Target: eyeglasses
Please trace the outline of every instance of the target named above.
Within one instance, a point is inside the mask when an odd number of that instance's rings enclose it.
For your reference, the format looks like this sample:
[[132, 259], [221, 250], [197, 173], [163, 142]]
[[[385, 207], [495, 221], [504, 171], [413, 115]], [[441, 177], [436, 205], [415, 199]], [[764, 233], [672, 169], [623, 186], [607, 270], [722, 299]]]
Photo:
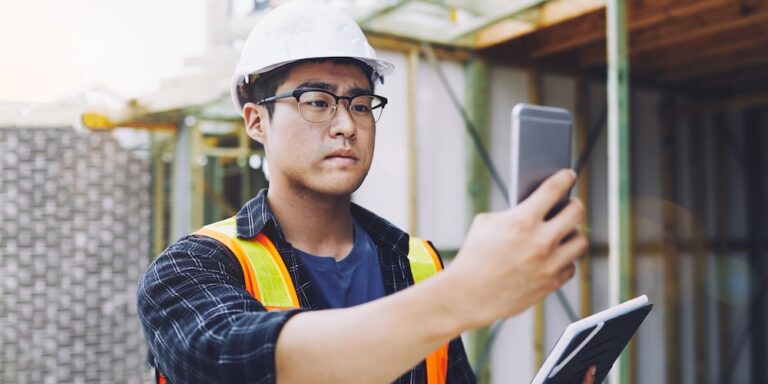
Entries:
[[296, 99], [300, 113], [305, 120], [315, 123], [323, 123], [331, 120], [337, 109], [339, 100], [346, 100], [348, 104], [346, 108], [355, 122], [362, 125], [374, 125], [378, 120], [387, 102], [385, 97], [372, 94], [362, 94], [354, 96], [339, 96], [325, 90], [303, 88], [283, 93], [257, 101], [258, 105], [273, 102], [277, 100], [292, 97]]

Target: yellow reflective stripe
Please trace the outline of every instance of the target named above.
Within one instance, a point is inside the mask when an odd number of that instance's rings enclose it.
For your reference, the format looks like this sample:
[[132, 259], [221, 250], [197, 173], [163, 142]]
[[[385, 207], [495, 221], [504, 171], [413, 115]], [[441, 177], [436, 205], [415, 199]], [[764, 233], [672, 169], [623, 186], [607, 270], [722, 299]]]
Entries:
[[282, 259], [273, 245], [265, 235], [260, 233], [255, 240], [248, 240], [238, 239], [245, 250], [254, 272], [258, 286], [259, 291], [262, 297], [262, 304], [269, 309], [275, 309], [294, 308], [299, 307], [298, 301], [292, 281]]
[[[408, 257], [413, 277], [416, 284], [436, 274], [442, 270], [442, 266], [436, 253], [429, 243], [425, 240], [413, 237], [411, 237], [409, 243], [409, 250]], [[425, 358], [425, 362], [427, 374], [427, 384], [445, 384], [447, 379], [447, 366], [449, 351], [449, 345], [445, 343]]]
[[434, 275], [442, 269], [441, 265], [437, 256], [432, 248], [427, 241], [419, 238], [411, 237], [409, 243], [409, 250], [408, 257], [412, 273], [414, 279], [414, 283], [418, 283], [423, 280]]
[[[217, 239], [233, 251], [237, 257], [245, 275], [246, 285], [249, 281], [253, 281], [253, 289], [247, 290], [269, 310], [279, 310], [299, 307], [298, 299], [292, 281], [283, 261], [273, 244], [264, 234], [260, 234], [253, 240], [237, 238], [236, 221], [233, 217], [222, 221], [205, 226], [196, 233]], [[210, 231], [216, 232], [227, 237], [224, 241]]]

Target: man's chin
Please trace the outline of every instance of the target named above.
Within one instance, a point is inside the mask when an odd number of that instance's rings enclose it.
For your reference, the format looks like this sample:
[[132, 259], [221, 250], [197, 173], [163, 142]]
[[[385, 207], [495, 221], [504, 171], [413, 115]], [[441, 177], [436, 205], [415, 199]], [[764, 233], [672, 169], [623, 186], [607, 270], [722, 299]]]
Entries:
[[329, 177], [325, 179], [320, 183], [314, 186], [316, 192], [328, 195], [337, 196], [346, 196], [350, 195], [358, 189], [362, 184], [365, 178], [365, 174], [359, 177], [349, 177], [349, 176], [338, 178]]

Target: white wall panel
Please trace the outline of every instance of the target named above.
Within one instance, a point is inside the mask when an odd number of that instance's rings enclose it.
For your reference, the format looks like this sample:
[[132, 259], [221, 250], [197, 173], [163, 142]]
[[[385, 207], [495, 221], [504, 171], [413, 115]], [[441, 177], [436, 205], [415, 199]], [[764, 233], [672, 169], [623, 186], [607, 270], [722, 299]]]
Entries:
[[[417, 170], [418, 186], [418, 235], [431, 240], [440, 249], [458, 248], [463, 242], [469, 222], [467, 186], [467, 136], [463, 119], [459, 111], [454, 107], [444, 86], [432, 67], [424, 58], [419, 67], [417, 78], [417, 126], [418, 148], [417, 152], [418, 166]], [[441, 62], [442, 69], [451, 87], [463, 105], [465, 97], [465, 71], [459, 63], [451, 62]]]
[[[510, 169], [509, 165], [510, 149], [511, 110], [515, 103], [528, 101], [528, 76], [526, 71], [512, 68], [492, 66], [490, 70], [490, 147], [491, 157], [504, 182], [508, 184]], [[500, 332], [492, 350], [491, 361], [492, 383], [529, 383], [534, 374], [533, 335], [533, 312], [529, 310], [521, 314], [507, 320]], [[497, 211], [508, 208], [506, 201], [495, 185], [490, 186], [490, 208]]]
[[[505, 67], [491, 66], [489, 75], [490, 79], [490, 154], [493, 162], [505, 184], [508, 184], [510, 169], [511, 111], [515, 104], [528, 101], [528, 76], [526, 71], [520, 69]], [[490, 210], [500, 210], [508, 208], [505, 198], [494, 184], [490, 187]]]
[[354, 193], [353, 200], [357, 203], [378, 214], [404, 230], [407, 230], [408, 217], [407, 132], [407, 68], [406, 55], [390, 51], [378, 51], [380, 57], [391, 62], [395, 65], [395, 72], [386, 78], [385, 83], [377, 87], [376, 93], [388, 98], [388, 103], [377, 125], [375, 153], [372, 166], [367, 178], [359, 190]]

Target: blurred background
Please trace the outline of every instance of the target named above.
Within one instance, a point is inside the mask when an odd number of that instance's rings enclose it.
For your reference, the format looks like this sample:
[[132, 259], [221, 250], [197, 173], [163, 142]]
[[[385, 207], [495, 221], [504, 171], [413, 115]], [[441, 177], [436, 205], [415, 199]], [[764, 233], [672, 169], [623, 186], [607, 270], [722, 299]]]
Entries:
[[[360, 23], [379, 55], [396, 64], [396, 70], [377, 91], [391, 100], [378, 124], [376, 156], [368, 179], [352, 199], [414, 234], [432, 240], [448, 261], [456, 253], [475, 212], [506, 209], [512, 105], [521, 101], [569, 108], [574, 117], [574, 165], [581, 173], [575, 192], [588, 206], [589, 255], [579, 262], [577, 274], [562, 290], [521, 315], [488, 329], [464, 334], [471, 361], [485, 383], [528, 383], [571, 318], [587, 316], [633, 296], [645, 294], [656, 305], [610, 377], [613, 383], [768, 383], [767, 284], [768, 216], [768, 0], [326, 0], [326, 5], [345, 10]], [[230, 79], [244, 39], [263, 14], [283, 0], [61, 0], [1, 1], [0, 7], [0, 383], [152, 382], [135, 307], [136, 282], [147, 264], [171, 242], [203, 225], [229, 216], [270, 182], [261, 145], [248, 139], [229, 98]], [[618, 201], [621, 209], [609, 209], [609, 201]]]

